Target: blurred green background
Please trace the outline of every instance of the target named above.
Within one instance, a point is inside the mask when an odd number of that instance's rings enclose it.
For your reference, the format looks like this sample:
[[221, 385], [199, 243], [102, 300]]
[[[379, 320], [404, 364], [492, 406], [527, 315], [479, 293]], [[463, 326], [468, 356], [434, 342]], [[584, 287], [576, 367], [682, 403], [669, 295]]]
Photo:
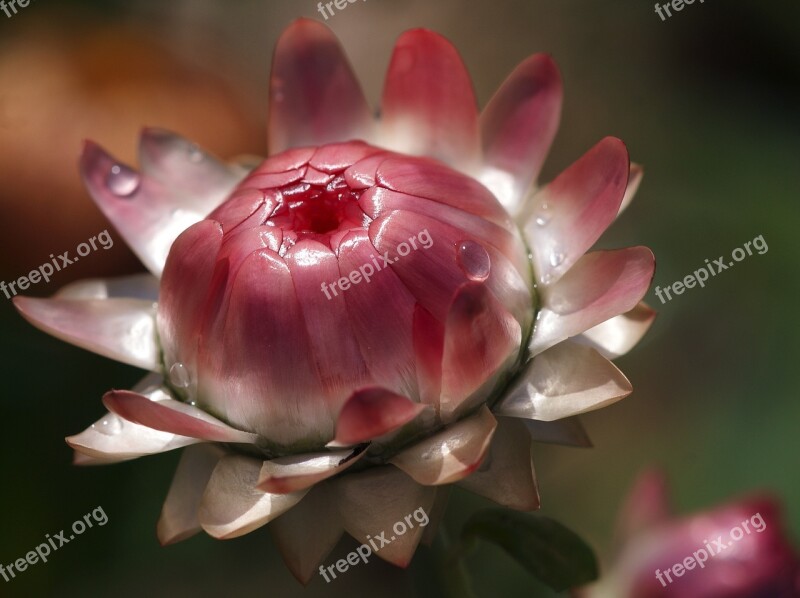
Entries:
[[[536, 456], [544, 512], [582, 534], [602, 556], [607, 552], [618, 505], [639, 470], [657, 464], [669, 473], [678, 510], [688, 512], [758, 490], [768, 490], [783, 499], [789, 532], [800, 539], [800, 397], [798, 393], [798, 224], [800, 213], [800, 5], [794, 0], [714, 0], [690, 6], [663, 23], [647, 0], [471, 0], [374, 0], [350, 5], [327, 21], [348, 51], [370, 99], [376, 106], [394, 39], [405, 29], [422, 26], [437, 30], [455, 42], [471, 72], [482, 106], [513, 67], [532, 52], [550, 51], [560, 66], [566, 86], [562, 125], [544, 174], [546, 181], [607, 134], [625, 139], [634, 161], [645, 164], [645, 180], [633, 205], [601, 241], [605, 247], [645, 244], [655, 251], [658, 266], [654, 284], [666, 286], [762, 234], [770, 247], [662, 306], [651, 289], [647, 299], [661, 314], [641, 346], [617, 362], [636, 387], [631, 398], [583, 418], [596, 446], [591, 450], [537, 445]], [[76, 165], [82, 137], [92, 138], [130, 160], [140, 125], [160, 125], [194, 139], [223, 156], [264, 152], [267, 79], [273, 46], [281, 30], [296, 16], [320, 17], [312, 0], [63, 2], [36, 1], [11, 19], [0, 15], [0, 280], [13, 280], [107, 227], [80, 186]], [[57, 341], [27, 325], [0, 294], [3, 435], [0, 456], [0, 563], [8, 564], [100, 505], [110, 523], [93, 529], [0, 588], [0, 596], [208, 596], [223, 595], [315, 596], [371, 593], [377, 596], [437, 596], [430, 583], [430, 552], [422, 547], [408, 572], [373, 561], [328, 584], [318, 578], [303, 590], [285, 569], [265, 530], [225, 543], [201, 536], [168, 548], [158, 547], [154, 526], [178, 457], [177, 452], [108, 467], [75, 468], [62, 437], [82, 430], [104, 412], [99, 399], [108, 388], [127, 388], [141, 373]], [[468, 560], [479, 596], [550, 596], [496, 548], [483, 547]], [[137, 271], [137, 264], [114, 232], [115, 248], [94, 255], [33, 290], [47, 296], [75, 277]], [[445, 523], [451, 531], [484, 502], [456, 490]]]

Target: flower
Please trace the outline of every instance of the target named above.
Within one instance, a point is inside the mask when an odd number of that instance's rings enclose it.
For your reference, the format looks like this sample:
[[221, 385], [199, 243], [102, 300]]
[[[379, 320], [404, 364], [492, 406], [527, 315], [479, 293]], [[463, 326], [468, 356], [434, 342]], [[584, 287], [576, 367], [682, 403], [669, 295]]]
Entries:
[[749, 598], [757, 596], [776, 598], [790, 598], [800, 595], [800, 558], [785, 537], [778, 501], [767, 496], [755, 496], [730, 502], [708, 511], [678, 518], [671, 515], [664, 477], [659, 472], [651, 471], [641, 475], [627, 499], [620, 515], [620, 548], [612, 569], [602, 582], [582, 591], [583, 598], [652, 598], [676, 596], [683, 598]]
[[[80, 166], [90, 194], [154, 276], [74, 283], [47, 300], [17, 298], [16, 306], [31, 323], [69, 342], [153, 372], [132, 391], [110, 391], [103, 400], [110, 413], [82, 433], [67, 439], [79, 463], [107, 463], [185, 447], [157, 529], [162, 544], [178, 541], [202, 530], [218, 538], [231, 538], [268, 524], [292, 572], [304, 582], [345, 531], [362, 542], [420, 507], [435, 518], [442, 511], [447, 485], [455, 483], [510, 508], [533, 511], [540, 504], [530, 452], [531, 441], [588, 444], [576, 415], [611, 403], [631, 393], [630, 383], [609, 360], [632, 349], [651, 324], [655, 313], [641, 302], [653, 275], [653, 253], [642, 247], [586, 253], [632, 197], [641, 177], [621, 141], [607, 137], [550, 183], [540, 188], [535, 181], [557, 128], [562, 96], [560, 76], [550, 56], [534, 55], [515, 69], [480, 116], [467, 72], [453, 46], [436, 33], [413, 29], [398, 39], [387, 77], [379, 121], [374, 120], [338, 42], [325, 26], [303, 18], [287, 28], [276, 48], [271, 81], [269, 125], [270, 157], [258, 165], [219, 162], [189, 142], [165, 131], [145, 129], [140, 142], [141, 173], [119, 162], [91, 142], [85, 146]], [[425, 530], [417, 527], [381, 549], [378, 556], [401, 567], [408, 564]], [[365, 264], [374, 264], [374, 276], [366, 280]]]

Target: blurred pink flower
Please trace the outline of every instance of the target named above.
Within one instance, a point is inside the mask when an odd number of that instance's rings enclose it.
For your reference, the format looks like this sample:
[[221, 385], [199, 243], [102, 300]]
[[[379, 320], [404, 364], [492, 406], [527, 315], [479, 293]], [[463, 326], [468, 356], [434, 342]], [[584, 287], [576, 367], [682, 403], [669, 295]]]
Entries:
[[641, 476], [624, 505], [620, 518], [620, 548], [612, 568], [599, 584], [588, 589], [581, 595], [587, 598], [759, 598], [792, 598], [800, 596], [800, 560], [795, 550], [786, 538], [779, 505], [774, 499], [764, 496], [738, 500], [708, 511], [681, 518], [674, 517], [669, 509], [665, 480], [658, 472], [649, 472]]
[[[380, 120], [375, 121], [335, 36], [321, 24], [301, 19], [289, 27], [277, 44], [272, 72], [268, 159], [257, 166], [220, 163], [183, 139], [160, 130], [145, 129], [140, 144], [141, 173], [117, 161], [91, 142], [86, 145], [80, 165], [90, 194], [154, 276], [75, 283], [48, 300], [17, 298], [16, 307], [33, 324], [76, 345], [154, 372], [132, 391], [110, 391], [103, 399], [111, 413], [69, 440], [79, 463], [109, 463], [187, 446], [164, 506], [157, 533], [166, 544], [203, 530], [218, 538], [233, 538], [268, 523], [293, 573], [304, 582], [345, 531], [360, 541], [417, 509], [440, 514], [446, 485], [455, 483], [506, 506], [523, 510], [538, 509], [539, 499], [530, 452], [531, 440], [588, 444], [576, 415], [617, 401], [633, 390], [625, 377], [609, 360], [631, 350], [651, 324], [655, 313], [641, 302], [653, 275], [653, 253], [642, 247], [586, 253], [631, 199], [641, 177], [620, 140], [605, 138], [546, 187], [535, 183], [558, 125], [562, 96], [560, 75], [548, 55], [535, 55], [521, 63], [479, 115], [469, 76], [454, 47], [439, 35], [422, 29], [404, 33], [397, 42], [384, 89]], [[396, 565], [407, 566], [424, 530], [417, 527], [377, 553]], [[325, 292], [325, 284], [343, 280], [367, 264], [377, 267], [369, 281], [340, 284], [336, 294]], [[415, 237], [426, 246], [393, 259], [396, 249]]]

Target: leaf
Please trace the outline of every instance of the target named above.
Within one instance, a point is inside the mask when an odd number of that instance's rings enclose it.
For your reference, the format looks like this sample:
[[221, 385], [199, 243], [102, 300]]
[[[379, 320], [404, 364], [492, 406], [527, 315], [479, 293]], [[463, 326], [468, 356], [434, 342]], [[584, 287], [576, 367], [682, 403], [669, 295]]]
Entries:
[[598, 565], [593, 551], [579, 536], [558, 522], [545, 516], [518, 512], [504, 509], [488, 509], [477, 513], [469, 519], [462, 530], [462, 546], [471, 546], [478, 539], [489, 541], [499, 546], [539, 580], [558, 592], [586, 584], [598, 578]]

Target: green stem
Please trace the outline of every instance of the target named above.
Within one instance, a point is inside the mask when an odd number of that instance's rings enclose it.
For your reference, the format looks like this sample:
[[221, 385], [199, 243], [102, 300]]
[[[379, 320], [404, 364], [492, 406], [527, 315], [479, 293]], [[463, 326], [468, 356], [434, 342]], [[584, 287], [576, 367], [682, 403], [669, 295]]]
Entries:
[[478, 598], [474, 592], [462, 557], [466, 555], [466, 549], [461, 543], [453, 546], [443, 522], [440, 526], [434, 546], [436, 553], [436, 558], [439, 580], [443, 595], [447, 598]]

